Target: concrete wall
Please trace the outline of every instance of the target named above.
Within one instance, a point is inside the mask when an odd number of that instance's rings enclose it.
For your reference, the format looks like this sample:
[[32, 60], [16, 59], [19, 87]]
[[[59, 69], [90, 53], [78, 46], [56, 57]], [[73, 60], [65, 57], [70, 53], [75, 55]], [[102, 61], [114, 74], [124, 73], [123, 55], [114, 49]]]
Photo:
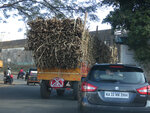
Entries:
[[26, 68], [24, 67], [29, 68], [34, 66], [34, 61], [32, 56], [32, 52], [31, 51], [27, 51], [23, 49], [25, 48], [16, 48], [12, 49], [2, 49], [1, 54], [1, 59], [2, 59], [4, 64], [4, 68], [7, 68], [9, 66], [14, 70], [18, 70], [22, 67], [24, 68]]
[[115, 44], [114, 39], [115, 38], [114, 34], [113, 34], [111, 29], [108, 29], [106, 30], [91, 31], [90, 34], [93, 38], [94, 37], [96, 36], [100, 39], [98, 40], [101, 40], [106, 44], [109, 46], [114, 46], [114, 42]]
[[2, 59], [4, 63], [10, 63], [17, 64], [20, 65], [18, 64], [25, 65], [30, 65], [34, 63], [32, 56], [32, 52], [30, 51], [24, 51], [24, 48], [20, 48], [16, 49], [2, 49]]

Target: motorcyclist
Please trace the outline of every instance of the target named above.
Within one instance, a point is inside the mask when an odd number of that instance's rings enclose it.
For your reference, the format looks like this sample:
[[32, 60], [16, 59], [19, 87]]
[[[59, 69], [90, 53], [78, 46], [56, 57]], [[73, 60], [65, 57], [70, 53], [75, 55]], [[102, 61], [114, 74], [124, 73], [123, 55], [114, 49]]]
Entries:
[[20, 76], [22, 77], [24, 75], [24, 71], [23, 68], [21, 68], [18, 74], [18, 77], [17, 77], [19, 80]]
[[22, 67], [19, 72], [19, 73], [23, 73], [24, 72]]
[[13, 75], [11, 73], [11, 68], [9, 66], [5, 72], [4, 70], [4, 77], [7, 77], [4, 79], [4, 83], [10, 82], [8, 83], [12, 84], [13, 80]]
[[10, 76], [11, 74], [11, 68], [9, 66], [7, 69], [7, 76]]
[[9, 77], [11, 74], [11, 68], [8, 67], [7, 70], [4, 71], [4, 77]]

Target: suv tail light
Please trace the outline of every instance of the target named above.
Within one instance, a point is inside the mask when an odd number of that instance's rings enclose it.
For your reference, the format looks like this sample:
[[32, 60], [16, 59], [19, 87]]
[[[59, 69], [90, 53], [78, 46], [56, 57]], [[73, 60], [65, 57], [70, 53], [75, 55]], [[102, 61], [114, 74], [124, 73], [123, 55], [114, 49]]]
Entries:
[[91, 92], [96, 91], [97, 87], [86, 82], [83, 82], [81, 86], [81, 91], [84, 92]]
[[146, 95], [150, 95], [150, 85], [146, 86], [145, 86], [141, 88], [137, 89], [137, 91], [141, 94]]

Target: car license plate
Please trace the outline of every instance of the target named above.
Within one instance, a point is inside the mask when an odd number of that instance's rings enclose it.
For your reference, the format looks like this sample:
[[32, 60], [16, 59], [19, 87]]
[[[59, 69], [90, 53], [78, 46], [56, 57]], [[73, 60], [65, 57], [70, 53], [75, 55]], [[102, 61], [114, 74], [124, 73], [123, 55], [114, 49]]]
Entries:
[[105, 91], [104, 95], [106, 99], [107, 98], [124, 98], [128, 99], [129, 97], [129, 93], [127, 92], [113, 92]]

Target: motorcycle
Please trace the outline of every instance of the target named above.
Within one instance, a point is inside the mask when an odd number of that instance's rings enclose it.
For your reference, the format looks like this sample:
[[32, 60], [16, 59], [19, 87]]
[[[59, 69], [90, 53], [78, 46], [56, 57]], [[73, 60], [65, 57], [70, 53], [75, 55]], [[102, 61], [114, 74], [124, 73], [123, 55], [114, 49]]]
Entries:
[[10, 75], [4, 76], [4, 84], [8, 84], [6, 83], [12, 84], [13, 82], [13, 75], [12, 74]]
[[22, 73], [18, 73], [17, 79], [21, 78], [24, 79], [25, 77], [25, 73], [23, 71]]

